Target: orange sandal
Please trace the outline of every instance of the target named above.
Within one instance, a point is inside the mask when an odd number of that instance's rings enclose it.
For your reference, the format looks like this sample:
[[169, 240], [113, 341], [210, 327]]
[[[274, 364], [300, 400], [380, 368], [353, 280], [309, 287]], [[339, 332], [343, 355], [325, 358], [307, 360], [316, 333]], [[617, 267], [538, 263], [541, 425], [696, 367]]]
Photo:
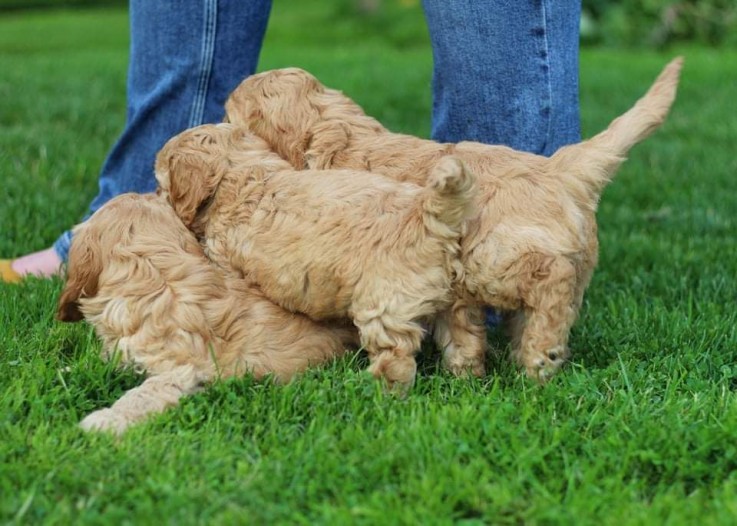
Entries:
[[22, 280], [22, 276], [15, 271], [12, 267], [12, 260], [0, 260], [0, 282], [11, 283], [17, 283]]

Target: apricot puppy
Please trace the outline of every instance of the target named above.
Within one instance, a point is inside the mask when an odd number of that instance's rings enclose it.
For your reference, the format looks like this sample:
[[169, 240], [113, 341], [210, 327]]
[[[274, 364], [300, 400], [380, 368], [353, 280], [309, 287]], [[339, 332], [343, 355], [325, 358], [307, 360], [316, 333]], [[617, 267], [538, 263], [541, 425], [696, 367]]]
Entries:
[[247, 285], [244, 280], [229, 276], [208, 261], [193, 234], [184, 226], [164, 199], [153, 195], [125, 194], [111, 200], [76, 229], [69, 256], [67, 281], [60, 297], [57, 317], [63, 321], [88, 320], [103, 343], [103, 353], [107, 357], [119, 352], [123, 363], [133, 366], [149, 376], [142, 385], [127, 392], [111, 407], [93, 412], [80, 423], [85, 430], [103, 430], [120, 434], [130, 425], [178, 403], [179, 398], [195, 392], [216, 379], [251, 374], [258, 378], [271, 374], [281, 381], [286, 381], [307, 367], [321, 364], [344, 353], [345, 346], [357, 344], [356, 329], [337, 324], [317, 324], [305, 316], [285, 311], [265, 298], [258, 289]]
[[474, 179], [455, 157], [440, 158], [430, 171], [424, 187], [398, 182], [379, 175], [348, 170], [297, 171], [272, 151], [263, 140], [232, 124], [204, 125], [184, 132], [170, 140], [157, 156], [156, 173], [162, 193], [167, 196], [180, 218], [204, 241], [208, 257], [225, 268], [237, 270], [270, 299], [290, 311], [303, 313], [315, 320], [350, 318], [358, 329], [371, 363], [370, 372], [402, 390], [412, 384], [416, 369], [414, 354], [419, 348], [423, 332], [420, 323], [452, 307], [455, 283], [461, 269], [458, 259], [461, 226], [469, 215], [475, 192]]
[[462, 160], [478, 179], [480, 197], [475, 215], [468, 220], [461, 244], [463, 271], [458, 302], [467, 307], [454, 317], [449, 317], [439, 343], [446, 342], [445, 361], [453, 371], [482, 371], [483, 345], [466, 345], [463, 350], [476, 349], [476, 354], [460, 351], [448, 336], [458, 332], [483, 337], [483, 330], [469, 326], [481, 318], [477, 310], [486, 305], [509, 313], [514, 357], [530, 376], [544, 381], [556, 372], [569, 355], [568, 338], [598, 258], [596, 211], [599, 198], [631, 147], [647, 137], [663, 122], [675, 98], [682, 58], [668, 64], [646, 95], [605, 130], [589, 140], [562, 148], [550, 158], [473, 142], [446, 144], [390, 132], [341, 92], [327, 88], [306, 71], [291, 68], [256, 74], [243, 81], [226, 102], [226, 121], [246, 127], [265, 140], [281, 156], [298, 169], [347, 168], [377, 172], [399, 181], [426, 184], [439, 158], [451, 154]]

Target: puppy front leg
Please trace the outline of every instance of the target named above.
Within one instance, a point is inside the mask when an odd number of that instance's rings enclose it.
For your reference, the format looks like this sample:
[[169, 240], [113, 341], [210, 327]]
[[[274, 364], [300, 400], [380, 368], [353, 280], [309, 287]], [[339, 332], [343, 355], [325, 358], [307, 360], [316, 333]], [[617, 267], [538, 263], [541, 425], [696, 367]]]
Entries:
[[181, 397], [195, 392], [199, 390], [201, 383], [191, 364], [174, 368], [166, 373], [150, 377], [139, 386], [128, 391], [109, 408], [101, 409], [90, 414], [81, 421], [80, 426], [86, 431], [103, 431], [121, 435], [129, 426], [146, 418], [149, 414], [162, 412], [169, 407], [177, 405]]
[[414, 383], [417, 367], [414, 355], [421, 343], [422, 335], [422, 328], [416, 323], [391, 321], [391, 329], [386, 326], [382, 317], [370, 319], [367, 323], [355, 322], [360, 332], [361, 344], [368, 352], [370, 363], [368, 370], [375, 378], [383, 378], [390, 390], [404, 394], [411, 388]]
[[446, 311], [437, 316], [433, 335], [436, 343], [443, 353], [443, 366], [456, 376], [464, 376], [468, 374], [481, 378], [485, 373], [485, 358], [487, 347], [486, 332], [482, 322], [482, 313], [479, 307], [470, 305], [465, 301], [459, 299]]

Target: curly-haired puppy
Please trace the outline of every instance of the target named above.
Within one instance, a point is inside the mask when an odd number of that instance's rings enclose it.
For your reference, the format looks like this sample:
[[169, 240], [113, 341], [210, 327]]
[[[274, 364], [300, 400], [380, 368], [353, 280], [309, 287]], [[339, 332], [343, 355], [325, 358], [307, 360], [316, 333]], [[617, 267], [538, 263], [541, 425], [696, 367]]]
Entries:
[[[389, 132], [376, 120], [365, 115], [361, 108], [339, 91], [326, 88], [307, 72], [293, 68], [265, 72], [245, 79], [226, 102], [226, 121], [244, 126], [267, 141], [273, 149], [297, 168], [345, 168], [371, 170], [398, 180], [424, 184], [438, 159], [449, 154], [457, 155], [479, 179], [480, 197], [476, 215], [469, 220], [461, 247], [464, 276], [465, 299], [469, 304], [493, 306], [510, 314], [514, 356], [532, 377], [544, 380], [553, 374], [568, 356], [568, 337], [599, 256], [595, 215], [599, 197], [632, 146], [647, 137], [663, 122], [675, 97], [682, 58], [671, 61], [642, 100], [601, 133], [587, 141], [564, 147], [548, 158], [503, 147], [470, 142], [444, 144]], [[473, 356], [459, 354], [452, 345], [446, 349], [446, 362], [457, 369], [480, 370], [484, 353]], [[451, 323], [467, 323], [480, 315], [452, 319]]]
[[271, 373], [277, 380], [285, 381], [309, 366], [320, 364], [343, 353], [346, 345], [358, 343], [353, 327], [320, 325], [303, 315], [288, 312], [272, 303], [243, 280], [229, 276], [207, 260], [194, 235], [184, 226], [164, 199], [153, 195], [125, 194], [110, 201], [76, 229], [69, 256], [67, 281], [60, 298], [57, 317], [63, 321], [77, 321], [84, 317], [95, 329], [103, 344], [103, 353], [108, 357], [117, 351], [125, 362], [149, 375], [142, 385], [129, 391], [110, 408], [94, 411], [80, 425], [87, 430], [97, 429], [121, 433], [131, 424], [177, 403], [180, 397], [192, 393], [217, 378], [251, 374], [259, 378]]
[[271, 151], [265, 142], [241, 127], [223, 124], [200, 126], [184, 132], [169, 141], [157, 156], [156, 175], [163, 193], [167, 194], [178, 215], [206, 244], [208, 257], [224, 267], [239, 270], [245, 277], [258, 285], [267, 297], [288, 310], [303, 313], [318, 321], [349, 317], [360, 331], [361, 342], [369, 354], [372, 374], [401, 389], [412, 385], [416, 370], [414, 353], [419, 349], [423, 331], [419, 323], [451, 307], [455, 279], [461, 269], [458, 260], [461, 227], [470, 210], [475, 193], [474, 179], [453, 156], [437, 160], [424, 187], [395, 181], [379, 175], [346, 170], [295, 171], [290, 164]]

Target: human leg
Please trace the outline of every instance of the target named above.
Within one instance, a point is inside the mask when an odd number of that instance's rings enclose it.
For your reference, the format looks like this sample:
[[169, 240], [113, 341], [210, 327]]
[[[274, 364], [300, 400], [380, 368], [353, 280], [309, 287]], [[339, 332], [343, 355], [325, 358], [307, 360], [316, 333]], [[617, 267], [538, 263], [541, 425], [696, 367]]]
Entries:
[[493, 144], [504, 144], [517, 149], [550, 156], [560, 147], [580, 140], [578, 105], [578, 49], [580, 2], [528, 1], [497, 0], [480, 2], [476, 0], [422, 0], [432, 42], [434, 63], [433, 82], [433, 138], [443, 142], [470, 140]]
[[[109, 153], [99, 176], [99, 192], [90, 205], [88, 216], [113, 197], [125, 192], [148, 192], [155, 188], [153, 169], [155, 154], [170, 137], [186, 128], [222, 119], [224, 100], [243, 78], [255, 71], [271, 5], [271, 0], [254, 0], [247, 2], [236, 0], [204, 0], [184, 3], [167, 1], [130, 0], [130, 25], [131, 39], [127, 89], [127, 117], [124, 130]], [[35, 274], [45, 276], [58, 273], [61, 263], [66, 260], [71, 240], [71, 231], [61, 235], [52, 248], [13, 260], [11, 269], [17, 275]]]

